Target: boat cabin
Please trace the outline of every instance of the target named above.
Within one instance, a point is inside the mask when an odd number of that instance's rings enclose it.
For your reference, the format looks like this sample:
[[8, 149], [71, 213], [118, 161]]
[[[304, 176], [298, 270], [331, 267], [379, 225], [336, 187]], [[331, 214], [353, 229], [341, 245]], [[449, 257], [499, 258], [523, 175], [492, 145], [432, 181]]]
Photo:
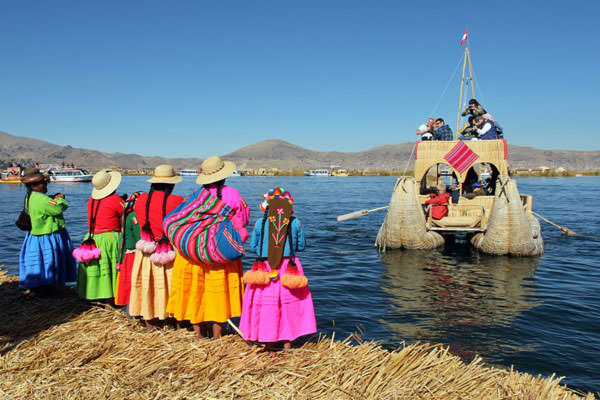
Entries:
[[[480, 232], [485, 230], [493, 204], [498, 176], [508, 177], [507, 145], [504, 139], [497, 140], [445, 141], [422, 141], [417, 143], [415, 163], [415, 181], [419, 204], [424, 205], [439, 184], [445, 184], [450, 197], [447, 216], [439, 220], [433, 219], [430, 210], [426, 217], [428, 230], [445, 231]], [[521, 195], [526, 212], [531, 213], [531, 196]]]

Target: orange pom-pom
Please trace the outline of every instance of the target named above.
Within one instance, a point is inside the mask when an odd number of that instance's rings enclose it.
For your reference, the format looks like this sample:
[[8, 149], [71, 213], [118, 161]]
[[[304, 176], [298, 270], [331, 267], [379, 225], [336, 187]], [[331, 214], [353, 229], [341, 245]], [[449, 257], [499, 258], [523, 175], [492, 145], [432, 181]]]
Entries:
[[281, 276], [281, 281], [282, 285], [290, 289], [296, 289], [306, 287], [308, 284], [308, 279], [304, 276], [294, 275], [286, 273]]
[[255, 270], [252, 270], [245, 272], [242, 279], [245, 284], [263, 285], [267, 285], [270, 281], [268, 272], [263, 271]]

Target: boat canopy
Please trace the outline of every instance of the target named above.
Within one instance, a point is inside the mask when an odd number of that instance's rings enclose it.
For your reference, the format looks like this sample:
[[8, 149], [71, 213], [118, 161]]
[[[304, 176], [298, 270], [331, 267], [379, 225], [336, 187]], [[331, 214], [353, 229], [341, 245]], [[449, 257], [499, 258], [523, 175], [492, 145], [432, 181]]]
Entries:
[[[498, 140], [444, 141], [421, 141], [417, 143], [415, 162], [415, 171], [414, 176], [417, 181], [421, 181], [430, 168], [439, 164], [443, 164], [448, 165], [449, 169], [456, 175], [458, 182], [464, 183], [466, 177], [469, 169], [473, 164], [486, 163], [493, 165], [497, 170], [501, 176], [508, 177], [507, 145], [505, 139], [496, 139]], [[453, 150], [464, 152], [463, 155], [453, 160], [451, 154]], [[464, 169], [464, 164], [460, 166], [460, 161], [468, 158], [472, 161]], [[461, 143], [465, 145], [468, 149], [463, 148]], [[469, 152], [468, 150], [472, 151], [474, 155]]]

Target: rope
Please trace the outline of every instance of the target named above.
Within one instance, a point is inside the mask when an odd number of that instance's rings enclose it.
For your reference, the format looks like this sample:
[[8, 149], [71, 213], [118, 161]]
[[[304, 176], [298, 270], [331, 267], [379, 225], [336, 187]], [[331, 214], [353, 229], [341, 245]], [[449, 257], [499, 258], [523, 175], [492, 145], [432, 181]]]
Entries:
[[442, 98], [443, 98], [459, 68], [462, 61], [463, 61], [464, 55], [465, 54], [462, 54], [458, 62], [445, 87], [436, 104], [432, 110], [429, 115], [432, 116], [437, 110], [441, 102]]

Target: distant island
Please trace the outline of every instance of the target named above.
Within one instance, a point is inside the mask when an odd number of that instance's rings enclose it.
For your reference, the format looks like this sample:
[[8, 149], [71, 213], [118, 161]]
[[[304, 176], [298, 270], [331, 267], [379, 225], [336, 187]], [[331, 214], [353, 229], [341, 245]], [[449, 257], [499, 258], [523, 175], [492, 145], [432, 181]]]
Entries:
[[[286, 171], [290, 174], [298, 174], [302, 171], [317, 168], [328, 168], [337, 167], [355, 171], [382, 171], [382, 174], [400, 172], [405, 168], [413, 150], [414, 142], [384, 145], [357, 152], [320, 152], [304, 148], [282, 140], [271, 139], [262, 141], [221, 156], [225, 159], [235, 162], [240, 170], [261, 170]], [[106, 167], [143, 172], [159, 164], [168, 163], [179, 169], [199, 167], [203, 159], [198, 158], [168, 158], [156, 156], [144, 156], [136, 154], [110, 153], [53, 144], [45, 141], [17, 136], [0, 131], [0, 167], [4, 168], [13, 162], [30, 165], [36, 162], [57, 164], [68, 163], [94, 171]], [[600, 151], [544, 150], [528, 147], [508, 145], [510, 165], [513, 169], [546, 173], [560, 169], [575, 171], [587, 171], [600, 170]]]

